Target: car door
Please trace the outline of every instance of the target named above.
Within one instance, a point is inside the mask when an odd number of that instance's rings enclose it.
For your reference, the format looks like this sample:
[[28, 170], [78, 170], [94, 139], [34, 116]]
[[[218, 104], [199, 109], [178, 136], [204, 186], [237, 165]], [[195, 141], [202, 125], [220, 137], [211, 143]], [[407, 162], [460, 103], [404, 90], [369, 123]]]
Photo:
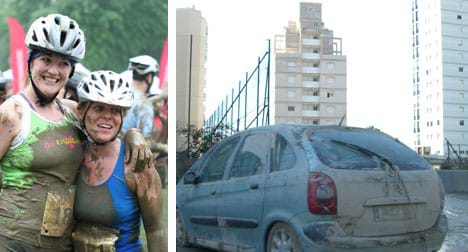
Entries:
[[264, 191], [265, 177], [265, 171], [268, 170], [271, 145], [271, 138], [269, 132], [254, 131], [244, 138], [233, 160], [224, 182], [222, 186], [218, 208], [218, 223], [222, 227], [223, 245], [223, 249], [227, 251], [242, 249], [253, 249], [258, 241], [262, 241], [260, 234], [262, 219]]
[[239, 141], [240, 137], [235, 137], [217, 146], [215, 150], [209, 153], [202, 165], [196, 183], [186, 188], [185, 203], [182, 207], [184, 215], [188, 216], [189, 225], [191, 225], [193, 233], [189, 235], [196, 238], [196, 243], [206, 246], [215, 248], [219, 247], [221, 240], [221, 235], [218, 226], [216, 207], [220, 188], [227, 165]]

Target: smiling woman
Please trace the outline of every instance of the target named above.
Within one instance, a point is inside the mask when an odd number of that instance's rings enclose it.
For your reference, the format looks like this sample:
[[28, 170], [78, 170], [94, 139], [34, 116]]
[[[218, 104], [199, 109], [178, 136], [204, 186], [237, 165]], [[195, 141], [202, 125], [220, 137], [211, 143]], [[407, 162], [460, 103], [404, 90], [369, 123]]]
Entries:
[[[123, 163], [125, 148], [123, 142], [117, 136], [122, 126], [122, 120], [125, 110], [129, 108], [133, 101], [133, 94], [130, 84], [120, 75], [110, 71], [99, 71], [91, 73], [90, 77], [82, 80], [77, 88], [80, 103], [78, 109], [81, 123], [87, 134], [89, 141], [84, 143], [84, 160], [77, 181], [77, 198], [75, 204], [75, 217], [79, 221], [73, 236], [75, 250], [82, 251], [86, 248], [103, 248], [108, 251], [142, 251], [142, 244], [139, 236], [140, 224], [140, 218], [143, 222], [149, 251], [167, 251], [167, 245], [164, 233], [164, 224], [162, 214], [162, 193], [160, 179], [152, 164], [141, 172], [133, 173], [134, 168]], [[95, 231], [98, 233], [89, 234]], [[100, 238], [96, 239], [97, 234]]]

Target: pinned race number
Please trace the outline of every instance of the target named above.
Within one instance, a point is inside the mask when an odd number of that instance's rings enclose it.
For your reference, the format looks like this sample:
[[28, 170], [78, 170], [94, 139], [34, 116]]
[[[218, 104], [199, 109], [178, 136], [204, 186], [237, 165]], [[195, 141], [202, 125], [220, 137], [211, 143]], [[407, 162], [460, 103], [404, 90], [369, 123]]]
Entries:
[[75, 193], [75, 187], [70, 185], [66, 189], [56, 190], [49, 190], [46, 201], [42, 224], [41, 229], [41, 235], [47, 236], [58, 237], [64, 236], [65, 232], [71, 230], [71, 225], [73, 222], [73, 212]]

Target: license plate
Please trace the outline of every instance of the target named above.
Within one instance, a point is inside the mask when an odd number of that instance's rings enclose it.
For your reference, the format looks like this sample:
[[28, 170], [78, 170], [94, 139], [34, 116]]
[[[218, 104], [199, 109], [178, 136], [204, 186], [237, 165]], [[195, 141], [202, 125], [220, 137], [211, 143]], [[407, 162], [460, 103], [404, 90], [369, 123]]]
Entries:
[[394, 205], [390, 206], [386, 206], [374, 207], [373, 210], [373, 218], [375, 222], [386, 221], [406, 220], [414, 218], [414, 212], [413, 208], [409, 205]]

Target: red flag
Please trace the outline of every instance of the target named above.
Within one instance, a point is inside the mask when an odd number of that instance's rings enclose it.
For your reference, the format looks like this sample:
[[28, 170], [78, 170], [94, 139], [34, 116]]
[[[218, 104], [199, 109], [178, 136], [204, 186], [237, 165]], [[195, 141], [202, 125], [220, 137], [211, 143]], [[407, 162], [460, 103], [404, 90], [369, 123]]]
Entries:
[[25, 33], [22, 27], [17, 20], [12, 17], [8, 17], [8, 22], [10, 34], [10, 67], [12, 71], [13, 78], [12, 85], [13, 92], [16, 93], [23, 89], [25, 83], [27, 66], [27, 48], [25, 45]]
[[[160, 60], [160, 64], [159, 81], [160, 79], [159, 88], [163, 89], [166, 84], [167, 80], [168, 59], [168, 42], [166, 37]], [[162, 109], [162, 113], [166, 116], [168, 115], [168, 105], [166, 101]]]
[[167, 81], [167, 71], [168, 53], [168, 43], [167, 38], [166, 38], [164, 46], [162, 52], [160, 60], [160, 67], [159, 76], [158, 76], [160, 81], [159, 86], [160, 89], [163, 89], [164, 86], [166, 81]]

